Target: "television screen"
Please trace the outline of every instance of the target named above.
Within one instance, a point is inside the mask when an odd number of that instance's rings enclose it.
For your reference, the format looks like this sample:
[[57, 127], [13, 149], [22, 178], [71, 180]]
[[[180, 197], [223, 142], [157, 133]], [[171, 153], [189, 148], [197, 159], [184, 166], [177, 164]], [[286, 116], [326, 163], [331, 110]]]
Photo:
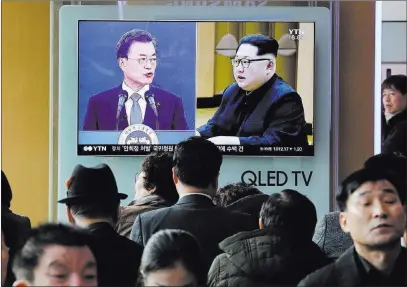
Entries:
[[98, 21], [80, 20], [78, 27], [78, 155], [129, 156], [145, 155], [153, 151], [172, 151], [177, 143], [192, 136], [201, 136], [215, 143], [225, 155], [264, 156], [314, 156], [314, 150], [314, 76], [315, 40], [314, 23], [290, 22], [219, 21], [215, 22], [169, 21]]

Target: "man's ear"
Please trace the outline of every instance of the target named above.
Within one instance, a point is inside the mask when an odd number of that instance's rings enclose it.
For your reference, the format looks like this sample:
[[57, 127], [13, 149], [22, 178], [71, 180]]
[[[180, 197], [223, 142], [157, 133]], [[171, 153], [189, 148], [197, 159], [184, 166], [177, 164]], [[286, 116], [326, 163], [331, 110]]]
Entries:
[[125, 59], [123, 58], [119, 58], [118, 60], [118, 64], [121, 69], [123, 69], [126, 65]]
[[340, 225], [342, 229], [345, 233], [349, 233], [350, 232], [349, 229], [347, 219], [348, 221], [347, 214], [346, 212], [340, 212], [339, 219]]
[[156, 191], [156, 187], [152, 187], [154, 188], [148, 190], [148, 194], [151, 195], [155, 193]]
[[267, 70], [274, 71], [275, 71], [275, 65], [273, 61], [269, 61], [267, 65]]
[[216, 192], [218, 190], [219, 186], [219, 178], [220, 174], [218, 174], [213, 184], [215, 186], [213, 186]]
[[67, 216], [69, 223], [74, 224], [75, 222], [74, 218], [73, 217], [69, 207], [68, 206], [67, 204], [66, 206], [66, 210]]
[[258, 222], [259, 224], [259, 229], [263, 229], [263, 225], [262, 220], [260, 217]]
[[29, 282], [25, 280], [16, 280], [13, 284], [12, 286], [21, 287], [30, 286]]
[[177, 176], [175, 171], [175, 167], [172, 168], [172, 172], [173, 180], [175, 185], [178, 184], [179, 180]]

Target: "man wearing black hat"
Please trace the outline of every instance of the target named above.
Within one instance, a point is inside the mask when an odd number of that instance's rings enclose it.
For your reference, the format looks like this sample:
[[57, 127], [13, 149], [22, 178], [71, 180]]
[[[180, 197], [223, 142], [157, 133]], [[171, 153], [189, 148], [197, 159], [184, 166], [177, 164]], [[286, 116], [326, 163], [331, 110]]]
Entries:
[[276, 73], [276, 60], [279, 44], [275, 39], [262, 35], [248, 35], [241, 39], [237, 49], [235, 58], [231, 60], [234, 76], [236, 82], [224, 89], [222, 101], [220, 106], [212, 118], [204, 125], [197, 129], [200, 135], [218, 145], [228, 144], [233, 145], [287, 145], [304, 147], [308, 145], [307, 137], [305, 128], [306, 124], [303, 105], [300, 95], [280, 77]]
[[67, 213], [69, 221], [74, 224], [90, 231], [93, 236], [93, 240], [90, 245], [97, 262], [99, 286], [135, 286], [138, 275], [138, 268], [140, 263], [142, 252], [142, 247], [129, 239], [116, 233], [114, 227], [117, 223], [120, 200], [127, 198], [126, 194], [119, 193], [114, 175], [109, 166], [104, 163], [95, 167], [89, 168], [81, 165], [77, 165], [74, 170], [71, 177], [66, 184], [67, 190], [67, 197], [58, 202], [67, 204]]

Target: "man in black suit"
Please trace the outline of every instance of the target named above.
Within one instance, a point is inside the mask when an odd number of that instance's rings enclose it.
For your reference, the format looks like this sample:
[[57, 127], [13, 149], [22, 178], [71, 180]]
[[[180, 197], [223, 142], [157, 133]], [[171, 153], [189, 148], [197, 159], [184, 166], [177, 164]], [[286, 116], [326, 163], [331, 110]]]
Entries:
[[67, 190], [67, 198], [58, 201], [67, 205], [67, 214], [70, 222], [89, 231], [92, 236], [92, 240], [89, 245], [97, 261], [98, 281], [98, 286], [135, 286], [138, 275], [138, 268], [140, 264], [142, 252], [142, 247], [129, 239], [116, 233], [114, 229], [117, 222], [120, 199], [128, 198], [126, 194], [119, 193], [114, 175], [110, 167], [105, 164], [102, 164], [95, 167], [90, 168], [79, 165], [76, 166], [70, 178], [66, 184]]
[[276, 73], [276, 60], [279, 44], [275, 39], [262, 35], [249, 35], [242, 38], [237, 49], [235, 58], [231, 60], [235, 81], [224, 90], [221, 104], [212, 118], [204, 125], [197, 129], [200, 135], [218, 145], [276, 145], [304, 147], [308, 145], [304, 109], [300, 95]]
[[222, 240], [239, 232], [257, 229], [257, 220], [250, 215], [216, 207], [212, 201], [218, 187], [218, 180], [222, 159], [221, 153], [217, 147], [209, 141], [199, 137], [193, 137], [178, 144], [175, 150], [173, 158], [173, 179], [180, 197], [179, 201], [173, 206], [143, 213], [137, 217], [133, 226], [130, 238], [140, 244], [144, 246], [150, 237], [156, 232], [163, 229], [179, 229], [187, 231], [194, 235], [202, 247], [208, 270], [213, 260], [220, 252], [218, 245]]
[[337, 201], [341, 211], [339, 220], [342, 228], [345, 232], [349, 232], [355, 245], [347, 251], [333, 263], [308, 275], [298, 286], [407, 286], [407, 256], [406, 249], [399, 244], [406, 225], [406, 215], [403, 204], [406, 198], [405, 185], [395, 174], [375, 169], [362, 169], [352, 174], [343, 181], [337, 196]]

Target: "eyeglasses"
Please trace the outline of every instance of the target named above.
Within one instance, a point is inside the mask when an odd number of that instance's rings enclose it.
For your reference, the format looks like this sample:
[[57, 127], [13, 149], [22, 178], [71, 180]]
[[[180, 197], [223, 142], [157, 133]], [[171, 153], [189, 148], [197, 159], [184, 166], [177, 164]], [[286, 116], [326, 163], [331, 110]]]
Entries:
[[271, 59], [264, 59], [266, 58], [258, 59], [239, 59], [235, 58], [231, 60], [231, 62], [234, 67], [238, 67], [240, 63], [241, 63], [244, 68], [248, 68], [249, 67], [251, 62], [262, 61], [271, 61]]
[[136, 58], [138, 59], [131, 58], [127, 58], [130, 60], [134, 60], [138, 61], [139, 64], [144, 67], [147, 65], [147, 61], [148, 62], [153, 66], [157, 64], [157, 58], [149, 58], [143, 57], [141, 58]]

